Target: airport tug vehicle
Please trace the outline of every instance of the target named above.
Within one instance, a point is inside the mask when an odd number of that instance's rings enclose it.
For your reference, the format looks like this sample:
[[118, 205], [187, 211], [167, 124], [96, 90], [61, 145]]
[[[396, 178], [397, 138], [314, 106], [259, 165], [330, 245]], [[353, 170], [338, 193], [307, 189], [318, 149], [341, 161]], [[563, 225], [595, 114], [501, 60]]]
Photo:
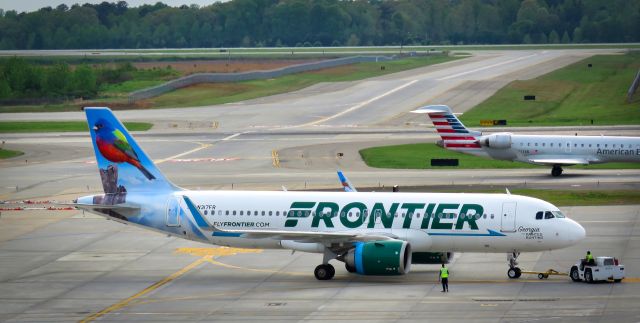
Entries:
[[590, 264], [583, 259], [571, 267], [570, 274], [571, 279], [575, 282], [584, 281], [589, 283], [593, 283], [599, 281], [603, 281], [612, 280], [617, 283], [621, 282], [625, 277], [624, 265], [619, 264], [618, 259], [611, 257], [596, 257], [594, 263]]

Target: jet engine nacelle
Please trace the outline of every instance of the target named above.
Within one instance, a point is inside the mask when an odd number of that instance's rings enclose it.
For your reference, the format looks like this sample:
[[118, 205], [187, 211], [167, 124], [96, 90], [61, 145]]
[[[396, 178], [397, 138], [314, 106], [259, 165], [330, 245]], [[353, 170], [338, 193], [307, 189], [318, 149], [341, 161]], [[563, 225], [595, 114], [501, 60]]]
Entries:
[[363, 242], [357, 243], [355, 248], [349, 250], [344, 260], [348, 267], [355, 268], [355, 272], [364, 275], [402, 275], [408, 273], [410, 270], [412, 256], [410, 244], [405, 241], [373, 241], [371, 242]]
[[511, 140], [511, 133], [500, 133], [498, 134], [493, 134], [480, 137], [478, 141], [481, 146], [490, 148], [499, 149], [504, 149], [511, 148], [512, 141]]
[[414, 252], [412, 255], [412, 264], [439, 264], [446, 263], [444, 264], [450, 263], [451, 259], [453, 259], [454, 253], [452, 252]]

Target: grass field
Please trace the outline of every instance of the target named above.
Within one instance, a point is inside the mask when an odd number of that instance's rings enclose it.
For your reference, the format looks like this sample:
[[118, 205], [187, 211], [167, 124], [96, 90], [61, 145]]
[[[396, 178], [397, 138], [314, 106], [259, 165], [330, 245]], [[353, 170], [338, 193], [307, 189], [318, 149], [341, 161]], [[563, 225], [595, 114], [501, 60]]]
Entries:
[[[594, 125], [621, 125], [640, 124], [640, 94], [637, 94], [631, 103], [626, 103], [627, 91], [640, 67], [640, 52], [631, 52], [625, 55], [607, 55], [595, 56], [531, 80], [513, 82], [500, 90], [493, 96], [464, 114], [460, 118], [466, 126], [475, 127], [480, 124], [480, 120], [507, 119], [509, 126], [591, 125], [591, 119]], [[523, 95], [536, 95], [536, 101], [523, 101]], [[590, 69], [587, 64], [593, 64]]]
[[[88, 127], [86, 121], [67, 121], [53, 122], [47, 121], [45, 122], [0, 122], [0, 133], [22, 133], [45, 132], [77, 132], [88, 131]], [[135, 122], [125, 122], [124, 124], [127, 129], [131, 131], [144, 131], [148, 130], [153, 126], [151, 123]]]
[[0, 159], [5, 159], [14, 157], [19, 156], [24, 154], [23, 152], [19, 151], [9, 150], [0, 148]]
[[[401, 59], [397, 61], [361, 63], [309, 72], [289, 75], [273, 79], [225, 83], [203, 84], [189, 87], [171, 92], [145, 101], [152, 107], [179, 107], [222, 104], [293, 91], [321, 82], [333, 82], [358, 80], [440, 63], [456, 59], [442, 55], [433, 55]], [[383, 71], [380, 66], [386, 67]]]
[[[439, 147], [434, 144], [424, 143], [412, 144], [390, 146], [374, 147], [361, 150], [360, 154], [367, 165], [371, 167], [384, 168], [407, 169], [494, 169], [517, 168], [549, 168], [547, 167], [528, 164], [519, 162], [503, 161], [483, 158], [455, 152]], [[572, 168], [587, 169], [640, 169], [640, 164], [636, 163], [608, 163], [603, 164], [584, 166], [571, 166]], [[430, 165], [430, 158], [454, 158], [459, 160], [459, 167], [434, 167]]]

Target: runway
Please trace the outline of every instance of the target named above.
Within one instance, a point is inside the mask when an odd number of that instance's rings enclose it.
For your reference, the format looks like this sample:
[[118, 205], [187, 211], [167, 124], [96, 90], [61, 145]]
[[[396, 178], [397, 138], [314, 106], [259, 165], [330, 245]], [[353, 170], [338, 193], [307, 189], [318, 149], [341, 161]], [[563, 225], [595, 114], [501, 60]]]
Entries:
[[[279, 251], [232, 250], [197, 244], [122, 225], [75, 211], [2, 211], [0, 219], [0, 315], [2, 321], [102, 320], [109, 321], [153, 320], [178, 321], [243, 321], [261, 319], [276, 321], [422, 321], [426, 318], [442, 320], [515, 321], [533, 320], [599, 321], [604, 320], [639, 321], [636, 305], [640, 297], [638, 239], [640, 205], [630, 206], [578, 207], [563, 209], [587, 228], [587, 240], [574, 247], [558, 251], [521, 255], [522, 268], [541, 270], [552, 268], [563, 270], [589, 249], [597, 255], [618, 256], [627, 266], [631, 279], [621, 284], [578, 285], [561, 276], [540, 282], [535, 276], [513, 282], [506, 278], [506, 257], [502, 254], [459, 254], [452, 264], [452, 293], [442, 296], [435, 281], [436, 266], [416, 266], [410, 275], [399, 277], [368, 277], [348, 275], [340, 266], [335, 281], [317, 282], [311, 271], [320, 262], [317, 255]], [[389, 170], [368, 168], [356, 153], [362, 148], [376, 145], [436, 141], [429, 121], [407, 112], [422, 104], [449, 103], [456, 112], [464, 112], [512, 80], [534, 77], [594, 54], [616, 50], [521, 51], [483, 51], [470, 58], [356, 82], [317, 85], [299, 91], [239, 103], [197, 108], [115, 112], [124, 121], [154, 121], [153, 130], [133, 135], [168, 178], [182, 187], [196, 189], [338, 189], [335, 169], [343, 169], [356, 186], [382, 190], [390, 186], [515, 187], [578, 189], [640, 189], [640, 170], [567, 169], [562, 177], [552, 179], [547, 168], [498, 170]], [[0, 161], [0, 200], [40, 199], [66, 201], [102, 190], [88, 133], [2, 135], [5, 148], [26, 151], [22, 157]], [[508, 129], [515, 132], [640, 135], [640, 126]], [[0, 115], [1, 120], [85, 120], [81, 112]]]

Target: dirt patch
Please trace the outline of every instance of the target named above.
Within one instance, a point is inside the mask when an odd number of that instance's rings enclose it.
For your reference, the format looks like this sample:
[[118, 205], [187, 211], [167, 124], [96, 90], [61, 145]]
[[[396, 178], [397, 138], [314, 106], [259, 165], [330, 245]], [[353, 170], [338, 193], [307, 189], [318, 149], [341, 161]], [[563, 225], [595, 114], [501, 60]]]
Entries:
[[165, 68], [168, 66], [184, 75], [196, 73], [231, 73], [260, 70], [269, 70], [288, 66], [319, 61], [312, 59], [301, 59], [279, 60], [233, 60], [229, 61], [225, 60], [204, 60], [180, 61], [137, 62], [132, 65], [140, 69]]

